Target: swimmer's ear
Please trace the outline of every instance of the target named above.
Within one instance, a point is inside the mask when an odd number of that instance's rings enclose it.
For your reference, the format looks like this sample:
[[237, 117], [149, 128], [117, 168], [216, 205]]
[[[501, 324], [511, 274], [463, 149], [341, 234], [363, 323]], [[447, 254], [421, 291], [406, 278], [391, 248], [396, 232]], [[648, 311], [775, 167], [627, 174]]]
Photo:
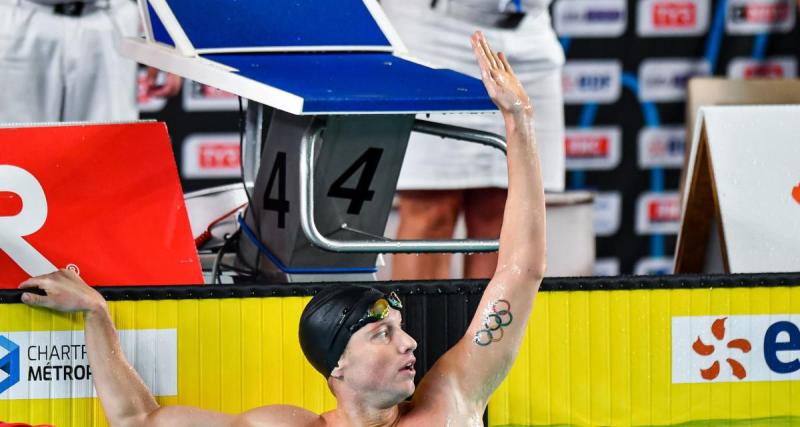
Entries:
[[340, 380], [344, 377], [343, 376], [342, 368], [341, 368], [338, 363], [337, 365], [332, 371], [330, 375], [331, 378], [334, 378]]

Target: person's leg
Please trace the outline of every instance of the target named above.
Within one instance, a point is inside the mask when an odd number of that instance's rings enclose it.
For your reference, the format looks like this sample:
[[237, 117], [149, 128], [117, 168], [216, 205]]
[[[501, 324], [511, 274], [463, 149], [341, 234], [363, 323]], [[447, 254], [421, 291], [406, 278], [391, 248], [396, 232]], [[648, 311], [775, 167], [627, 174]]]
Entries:
[[[463, 190], [401, 190], [399, 194], [400, 221], [397, 239], [452, 239], [455, 224], [463, 202]], [[393, 256], [392, 267], [392, 280], [429, 279], [447, 279], [450, 275], [449, 267], [451, 258], [449, 254], [397, 254]]]
[[[500, 234], [506, 198], [507, 190], [499, 188], [481, 188], [465, 190], [464, 203], [465, 219], [467, 231], [467, 237], [471, 239], [497, 239]], [[492, 277], [496, 269], [498, 256], [497, 252], [468, 255], [465, 256], [464, 273], [464, 279], [487, 278]]]

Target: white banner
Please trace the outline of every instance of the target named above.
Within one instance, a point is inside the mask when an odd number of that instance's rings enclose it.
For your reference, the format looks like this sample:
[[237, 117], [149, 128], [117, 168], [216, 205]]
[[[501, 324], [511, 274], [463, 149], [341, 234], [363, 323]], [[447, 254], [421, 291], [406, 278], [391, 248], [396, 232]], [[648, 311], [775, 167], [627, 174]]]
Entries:
[[[88, 398], [96, 396], [83, 331], [19, 331], [15, 332], [0, 332], [0, 400], [24, 399]], [[177, 329], [154, 329], [150, 330], [119, 330], [120, 341], [125, 355], [155, 396], [177, 396]]]
[[732, 382], [753, 381], [789, 381], [800, 380], [800, 315], [779, 315], [694, 316], [672, 318], [672, 383]]

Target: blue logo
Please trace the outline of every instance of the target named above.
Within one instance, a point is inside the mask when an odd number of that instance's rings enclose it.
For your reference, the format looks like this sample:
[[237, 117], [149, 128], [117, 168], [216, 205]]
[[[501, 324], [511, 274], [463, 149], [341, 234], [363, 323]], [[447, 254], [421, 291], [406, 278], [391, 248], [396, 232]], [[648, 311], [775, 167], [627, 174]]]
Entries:
[[586, 12], [586, 20], [590, 22], [615, 22], [620, 20], [624, 18], [624, 14], [622, 10], [609, 9], [605, 10], [600, 9], [592, 10], [591, 9]]
[[679, 74], [674, 76], [672, 80], [672, 84], [677, 88], [683, 89], [687, 86], [689, 79], [700, 74], [698, 73], [685, 73], [683, 74]]
[[[766, 363], [772, 371], [781, 374], [790, 374], [800, 370], [800, 360], [797, 358], [789, 362], [785, 362], [778, 357], [778, 352], [785, 351], [793, 351], [800, 350], [800, 328], [793, 323], [785, 321], [781, 321], [771, 325], [766, 331], [764, 339], [764, 354]], [[788, 336], [788, 342], [784, 339], [779, 342], [778, 337], [781, 332]]]
[[594, 90], [600, 90], [609, 88], [611, 84], [611, 77], [607, 75], [585, 75], [580, 77], [578, 81], [578, 85], [581, 89]]
[[685, 139], [681, 138], [677, 138], [673, 137], [668, 139], [667, 146], [667, 152], [672, 155], [680, 155], [684, 153], [685, 149]]
[[4, 372], [9, 376], [0, 382], [0, 393], [4, 392], [16, 384], [20, 380], [19, 346], [5, 337], [0, 335], [0, 346], [8, 352], [7, 354], [0, 359], [0, 371]]

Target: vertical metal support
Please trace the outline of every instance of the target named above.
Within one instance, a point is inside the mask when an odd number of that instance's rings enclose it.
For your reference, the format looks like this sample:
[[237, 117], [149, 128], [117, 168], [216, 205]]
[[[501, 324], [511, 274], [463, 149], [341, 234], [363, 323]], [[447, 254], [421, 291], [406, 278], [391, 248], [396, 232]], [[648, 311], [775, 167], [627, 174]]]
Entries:
[[251, 199], [253, 195], [256, 179], [260, 165], [264, 136], [265, 111], [268, 107], [256, 102], [251, 101], [247, 103], [245, 123], [245, 132], [241, 156], [244, 185]]

